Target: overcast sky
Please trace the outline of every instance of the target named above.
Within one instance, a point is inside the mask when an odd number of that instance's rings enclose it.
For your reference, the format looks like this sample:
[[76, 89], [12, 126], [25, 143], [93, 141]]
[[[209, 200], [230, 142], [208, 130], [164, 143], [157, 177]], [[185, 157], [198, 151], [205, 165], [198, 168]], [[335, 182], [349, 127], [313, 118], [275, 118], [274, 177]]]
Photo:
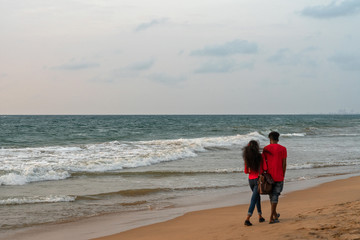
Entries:
[[349, 112], [360, 113], [360, 0], [335, 1], [331, 0], [185, 0], [179, 1], [155, 0], [0, 0], [0, 114], [271, 114], [328, 113]]

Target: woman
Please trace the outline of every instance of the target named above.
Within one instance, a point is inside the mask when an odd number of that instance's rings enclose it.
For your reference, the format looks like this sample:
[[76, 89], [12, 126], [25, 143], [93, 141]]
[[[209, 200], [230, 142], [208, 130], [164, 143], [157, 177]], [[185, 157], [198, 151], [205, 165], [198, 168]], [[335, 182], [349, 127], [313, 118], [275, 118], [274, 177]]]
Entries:
[[259, 145], [257, 141], [251, 140], [247, 146], [243, 150], [243, 155], [244, 163], [245, 167], [244, 172], [249, 175], [249, 184], [252, 191], [253, 191], [247, 217], [244, 224], [247, 226], [251, 226], [250, 218], [252, 215], [256, 205], [259, 217], [259, 222], [263, 222], [266, 220], [262, 217], [261, 206], [261, 202], [260, 195], [258, 192], [257, 179], [258, 181], [259, 172], [262, 173], [262, 165], [261, 167], [262, 160], [262, 156], [259, 150]]

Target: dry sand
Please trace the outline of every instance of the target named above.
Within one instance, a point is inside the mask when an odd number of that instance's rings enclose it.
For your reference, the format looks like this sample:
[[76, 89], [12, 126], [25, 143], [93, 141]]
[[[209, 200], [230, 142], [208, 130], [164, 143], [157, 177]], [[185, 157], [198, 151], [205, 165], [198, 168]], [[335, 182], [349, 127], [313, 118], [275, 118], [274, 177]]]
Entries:
[[[183, 216], [164, 222], [138, 228], [117, 234], [100, 238], [100, 240], [138, 240], [142, 239], [153, 240], [222, 240], [245, 239], [354, 239], [360, 239], [360, 177], [354, 177], [344, 180], [338, 180], [308, 189], [290, 193], [279, 199], [278, 212], [281, 213], [280, 222], [276, 224], [258, 223], [256, 214], [250, 219], [254, 226], [248, 227], [243, 225], [247, 212], [248, 205], [244, 205], [207, 210], [188, 213]], [[269, 203], [266, 199], [262, 204], [264, 218], [269, 219]]]

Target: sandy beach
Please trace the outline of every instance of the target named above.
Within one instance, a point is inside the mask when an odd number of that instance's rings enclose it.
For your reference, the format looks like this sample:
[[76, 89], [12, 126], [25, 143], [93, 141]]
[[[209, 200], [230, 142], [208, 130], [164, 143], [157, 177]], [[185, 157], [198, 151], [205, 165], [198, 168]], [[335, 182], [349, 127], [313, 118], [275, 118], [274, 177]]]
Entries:
[[[253, 226], [247, 227], [243, 225], [248, 206], [244, 205], [207, 210], [188, 213], [182, 216], [172, 220], [135, 229], [109, 236], [96, 239], [101, 240], [115, 240], [120, 239], [135, 240], [142, 239], [155, 240], [170, 239], [174, 240], [197, 239], [202, 239], [206, 240], [213, 239], [223, 240], [228, 239], [254, 239], [254, 236], [265, 237], [268, 239], [360, 239], [360, 219], [359, 215], [360, 211], [360, 177], [354, 177], [344, 180], [338, 180], [308, 189], [294, 192], [286, 195], [281, 198], [279, 203], [278, 212], [281, 213], [280, 222], [276, 224], [260, 223], [257, 221], [257, 215], [252, 217]], [[269, 206], [268, 201], [263, 201], [263, 208], [264, 216], [268, 221], [269, 217]]]
[[[86, 239], [109, 240], [125, 239], [130, 240], [160, 240], [213, 239], [221, 240], [238, 239], [254, 239], [254, 236], [264, 237], [271, 239], [360, 239], [360, 176], [350, 177], [350, 178], [331, 181], [306, 189], [287, 193], [281, 196], [278, 208], [280, 215], [280, 224], [258, 223], [256, 213], [251, 220], [254, 225], [250, 227], [244, 226], [244, 222], [248, 208], [248, 204], [189, 212], [179, 217], [170, 220], [158, 217], [159, 223], [143, 222], [139, 224], [138, 219], [131, 220], [131, 216], [114, 214], [71, 222], [59, 224], [53, 224], [36, 227], [6, 236], [0, 236], [0, 239], [28, 240], [63, 239], [75, 239], [82, 240]], [[265, 219], [269, 219], [270, 206], [267, 196], [263, 196], [262, 208]], [[149, 211], [141, 217], [149, 219], [155, 212]], [[131, 230], [121, 230], [125, 227], [123, 222], [124, 217], [130, 225], [126, 227]]]

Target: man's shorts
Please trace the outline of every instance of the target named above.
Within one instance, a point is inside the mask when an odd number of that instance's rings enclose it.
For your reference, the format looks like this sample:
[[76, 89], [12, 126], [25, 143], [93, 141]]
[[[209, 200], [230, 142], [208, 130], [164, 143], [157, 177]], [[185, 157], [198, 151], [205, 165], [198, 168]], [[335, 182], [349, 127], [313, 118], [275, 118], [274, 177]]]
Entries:
[[281, 182], [275, 182], [273, 185], [272, 193], [270, 194], [269, 195], [271, 204], [272, 203], [278, 203], [278, 200], [281, 193], [283, 189], [283, 185], [284, 183], [283, 181]]

